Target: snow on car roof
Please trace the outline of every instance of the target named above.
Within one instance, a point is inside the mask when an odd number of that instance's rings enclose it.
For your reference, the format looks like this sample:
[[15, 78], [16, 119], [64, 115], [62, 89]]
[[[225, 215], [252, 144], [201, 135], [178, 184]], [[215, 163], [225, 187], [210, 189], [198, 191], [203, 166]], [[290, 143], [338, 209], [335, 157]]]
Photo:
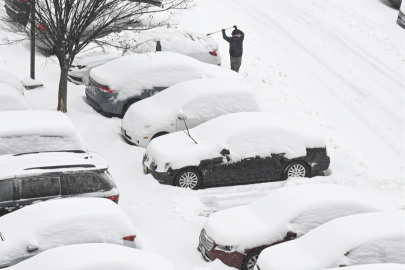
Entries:
[[223, 210], [213, 214], [207, 219], [204, 228], [208, 236], [212, 238], [217, 244], [228, 245], [238, 245], [243, 252], [245, 248], [250, 248], [273, 243], [284, 239], [288, 231], [296, 232], [299, 237], [316, 227], [334, 218], [359, 213], [392, 210], [397, 209], [390, 203], [373, 192], [362, 190], [340, 185], [326, 184], [311, 184], [273, 189], [268, 195], [248, 205]]
[[[285, 269], [315, 270], [336, 267], [340, 265], [351, 265], [361, 258], [369, 258], [371, 262], [385, 262], [387, 258], [391, 263], [405, 263], [405, 232], [404, 228], [405, 220], [405, 211], [392, 211], [361, 214], [343, 217], [333, 220], [318, 227], [299, 239], [270, 247], [264, 250], [259, 257], [258, 264], [262, 270]], [[362, 254], [358, 254], [355, 250], [365, 244], [370, 244], [366, 250], [362, 250]], [[385, 254], [382, 258], [378, 258], [381, 252]]]
[[78, 150], [87, 151], [86, 147], [81, 137], [68, 117], [61, 112], [39, 111], [33, 111], [22, 111], [0, 112], [0, 142], [0, 155], [24, 153], [30, 152], [45, 151]]
[[11, 86], [20, 93], [23, 94], [24, 94], [23, 86], [21, 82], [16, 76], [11, 73], [6, 71], [0, 70], [0, 83], [3, 83], [8, 84]]
[[43, 152], [39, 153], [8, 155], [0, 155], [0, 179], [13, 178], [17, 175], [25, 175], [39, 173], [51, 172], [56, 170], [61, 171], [89, 170], [102, 169], [108, 169], [108, 162], [100, 155], [92, 152], [86, 153], [55, 152]]
[[177, 132], [160, 137], [151, 141], [147, 148], [147, 154], [152, 157], [158, 166], [157, 170], [163, 170], [166, 163], [170, 163], [173, 170], [187, 166], [198, 166], [201, 160], [221, 157], [220, 152], [224, 149], [230, 150], [230, 158], [235, 161], [250, 157], [259, 156], [269, 156], [273, 153], [284, 153], [284, 156], [289, 159], [306, 155], [306, 148], [310, 148], [325, 147], [325, 141], [322, 133], [315, 127], [306, 123], [300, 123], [296, 120], [275, 117], [268, 113], [254, 112], [244, 112], [220, 116], [196, 127], [190, 130], [191, 136], [196, 140], [198, 144], [196, 144], [186, 135], [182, 132]]
[[226, 78], [241, 81], [242, 77], [237, 73], [227, 69], [209, 64], [204, 63], [190, 57], [176, 53], [170, 52], [156, 52], [158, 53], [135, 54], [124, 56], [92, 69], [90, 75], [96, 82], [108, 86], [111, 90], [119, 91], [119, 95], [126, 97], [125, 92], [129, 91], [133, 94], [137, 90], [140, 94], [143, 89], [153, 89], [153, 87], [168, 87], [180, 82], [188, 80], [204, 78]]
[[21, 252], [26, 252], [28, 245], [39, 247], [39, 252], [64, 245], [88, 243], [107, 243], [123, 245], [123, 237], [135, 235], [135, 244], [138, 236], [137, 231], [133, 224], [131, 219], [126, 212], [115, 203], [110, 200], [103, 198], [68, 198], [66, 199], [57, 199], [33, 204], [3, 216], [0, 219], [0, 227], [6, 241], [0, 242], [0, 262], [10, 258], [20, 256]]
[[[0, 82], [0, 111], [6, 111], [23, 110], [27, 110], [31, 109], [31, 108], [28, 102], [23, 95], [19, 92], [12, 86], [8, 84]], [[1, 77], [0, 80], [1, 82]]]
[[42, 253], [9, 268], [11, 270], [41, 269], [42, 270], [109, 270], [113, 269], [126, 270], [174, 270], [174, 267], [167, 259], [160, 255], [151, 252], [134, 249], [122, 246], [99, 243], [89, 244], [72, 245], [55, 248]]
[[125, 128], [136, 134], [149, 134], [162, 127], [169, 126], [175, 121], [180, 113], [187, 115], [189, 121], [195, 118], [204, 121], [229, 113], [252, 111], [259, 111], [259, 108], [252, 93], [250, 92], [251, 88], [249, 84], [223, 79], [212, 78], [193, 80], [179, 83], [149, 98], [140, 101], [132, 105], [128, 110], [124, 117], [123, 123]]

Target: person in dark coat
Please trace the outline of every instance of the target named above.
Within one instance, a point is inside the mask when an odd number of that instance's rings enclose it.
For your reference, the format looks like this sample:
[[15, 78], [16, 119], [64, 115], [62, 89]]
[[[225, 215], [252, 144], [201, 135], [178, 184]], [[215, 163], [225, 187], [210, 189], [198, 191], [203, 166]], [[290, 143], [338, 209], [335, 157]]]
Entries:
[[241, 30], [237, 29], [237, 26], [234, 26], [234, 30], [232, 32], [232, 37], [228, 37], [225, 32], [225, 29], [222, 29], [223, 38], [230, 44], [230, 48], [229, 51], [230, 55], [231, 69], [237, 72], [238, 72], [242, 62], [243, 46], [244, 34]]

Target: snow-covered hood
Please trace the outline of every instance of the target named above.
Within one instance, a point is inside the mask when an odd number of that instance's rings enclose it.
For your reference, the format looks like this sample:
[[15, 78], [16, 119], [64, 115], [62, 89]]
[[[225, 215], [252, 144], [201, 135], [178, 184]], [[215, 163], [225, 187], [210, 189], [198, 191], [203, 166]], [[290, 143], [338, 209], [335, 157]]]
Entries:
[[148, 146], [146, 152], [148, 156], [154, 160], [157, 165], [157, 171], [164, 171], [165, 164], [170, 163], [171, 169], [177, 169], [188, 166], [198, 166], [202, 160], [221, 157], [220, 152], [224, 149], [230, 150], [230, 157], [232, 161], [237, 161], [245, 158], [257, 156], [269, 156], [273, 153], [284, 153], [285, 157], [290, 159], [306, 155], [306, 148], [320, 148], [325, 147], [325, 141], [323, 135], [317, 128], [303, 122], [300, 126], [295, 120], [293, 126], [289, 120], [278, 117], [273, 117], [270, 113], [250, 112], [244, 112], [225, 115], [218, 117], [200, 125], [190, 130], [190, 134], [197, 141], [198, 145], [182, 131], [162, 136], [152, 141]]
[[8, 84], [2, 83], [0, 81], [0, 111], [8, 111], [23, 110], [27, 110], [31, 109], [31, 108], [28, 102], [25, 98], [20, 92], [16, 91], [16, 89]]
[[198, 79], [179, 83], [149, 98], [140, 101], [132, 105], [126, 113], [123, 119], [123, 127], [135, 134], [142, 135], [152, 135], [164, 128], [175, 124], [180, 114], [187, 115], [187, 120], [189, 127], [193, 122], [204, 122], [224, 114], [251, 111], [259, 111], [259, 108], [254, 97], [251, 93], [251, 85], [224, 79]]
[[328, 221], [339, 217], [361, 213], [392, 210], [396, 209], [392, 204], [375, 193], [345, 186], [326, 184], [313, 184], [280, 188], [270, 191], [268, 195], [248, 205], [227, 209], [213, 214], [208, 218], [204, 226], [206, 232], [217, 244], [237, 246], [242, 253], [246, 249], [275, 243], [284, 239], [289, 231], [295, 232], [299, 237]]

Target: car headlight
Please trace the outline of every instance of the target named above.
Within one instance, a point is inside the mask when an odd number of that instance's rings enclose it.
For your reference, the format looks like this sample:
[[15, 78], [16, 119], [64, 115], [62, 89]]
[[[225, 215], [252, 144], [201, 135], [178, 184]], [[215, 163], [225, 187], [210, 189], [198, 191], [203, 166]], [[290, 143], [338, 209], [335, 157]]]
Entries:
[[236, 246], [219, 245], [217, 245], [215, 249], [220, 250], [226, 252], [232, 252], [236, 250]]

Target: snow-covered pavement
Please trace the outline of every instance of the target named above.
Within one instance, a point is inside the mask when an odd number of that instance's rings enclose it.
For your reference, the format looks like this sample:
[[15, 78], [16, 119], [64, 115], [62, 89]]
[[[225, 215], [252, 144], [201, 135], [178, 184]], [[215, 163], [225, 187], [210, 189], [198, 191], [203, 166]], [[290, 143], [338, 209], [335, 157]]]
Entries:
[[[400, 208], [405, 208], [404, 157], [405, 153], [404, 110], [405, 81], [404, 66], [405, 30], [396, 24], [397, 11], [387, 6], [383, 0], [250, 0], [195, 0], [196, 7], [175, 17], [173, 23], [178, 23], [179, 28], [205, 33], [236, 25], [246, 33], [241, 73], [247, 81], [256, 84], [255, 94], [260, 97], [262, 109], [270, 113], [291, 116], [320, 125], [325, 133], [331, 164], [326, 176], [309, 179], [293, 179], [283, 182], [217, 188], [195, 191], [160, 185], [152, 176], [143, 174], [141, 163], [144, 149], [125, 144], [120, 134], [121, 120], [116, 118], [108, 119], [96, 113], [85, 101], [84, 86], [68, 85], [68, 115], [83, 136], [89, 150], [103, 155], [110, 162], [110, 171], [121, 192], [120, 205], [132, 218], [142, 237], [146, 250], [156, 252], [170, 259], [178, 270], [188, 270], [209, 265], [197, 251], [198, 236], [208, 214], [218, 210], [248, 203], [267, 194], [269, 190], [287, 185], [311, 183], [334, 183], [375, 190], [392, 201]], [[37, 54], [37, 77], [45, 84], [44, 88], [24, 92], [33, 109], [56, 110], [59, 69], [53, 58], [48, 59]], [[9, 46], [0, 46], [0, 69], [10, 71], [22, 79], [29, 74], [29, 53], [28, 44]], [[219, 33], [212, 36], [218, 41], [224, 67], [229, 69], [228, 46]]]

